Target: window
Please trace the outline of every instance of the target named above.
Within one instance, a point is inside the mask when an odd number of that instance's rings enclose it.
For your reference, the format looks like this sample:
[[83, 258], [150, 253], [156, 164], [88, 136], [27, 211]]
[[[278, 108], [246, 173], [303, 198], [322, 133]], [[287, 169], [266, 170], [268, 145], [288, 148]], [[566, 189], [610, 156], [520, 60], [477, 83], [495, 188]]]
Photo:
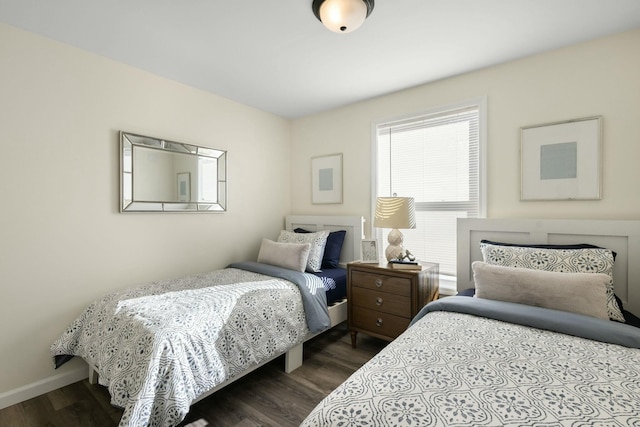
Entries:
[[[456, 258], [456, 227], [457, 217], [485, 217], [484, 196], [484, 168], [482, 164], [484, 140], [486, 100], [483, 98], [408, 117], [380, 122], [375, 125], [374, 163], [376, 167], [373, 189], [374, 197], [398, 195], [404, 197], [414, 197], [416, 210], [416, 229], [401, 230], [404, 236], [404, 246], [420, 260], [440, 263], [441, 291], [455, 292]], [[376, 237], [385, 248], [389, 229], [377, 229]]]

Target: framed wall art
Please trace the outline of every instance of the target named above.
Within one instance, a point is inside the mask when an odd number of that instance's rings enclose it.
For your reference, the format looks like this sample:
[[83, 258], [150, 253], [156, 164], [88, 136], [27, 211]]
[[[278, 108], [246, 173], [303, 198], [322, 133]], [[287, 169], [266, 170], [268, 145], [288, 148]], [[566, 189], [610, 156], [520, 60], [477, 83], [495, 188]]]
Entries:
[[312, 178], [312, 204], [338, 204], [343, 202], [342, 195], [342, 153], [316, 157], [311, 159]]
[[602, 177], [602, 116], [596, 116], [559, 122], [530, 126], [521, 128], [521, 200], [590, 200], [601, 199]]

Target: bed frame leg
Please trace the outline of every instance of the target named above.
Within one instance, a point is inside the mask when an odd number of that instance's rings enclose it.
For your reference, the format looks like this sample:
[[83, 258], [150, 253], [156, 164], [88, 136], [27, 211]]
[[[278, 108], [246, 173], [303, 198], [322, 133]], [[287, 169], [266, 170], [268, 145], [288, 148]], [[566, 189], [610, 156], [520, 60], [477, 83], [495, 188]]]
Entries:
[[303, 361], [303, 343], [301, 343], [296, 346], [290, 349], [285, 355], [285, 372], [290, 373], [302, 365]]
[[97, 372], [92, 366], [89, 366], [89, 373], [88, 380], [90, 384], [97, 384], [98, 373]]

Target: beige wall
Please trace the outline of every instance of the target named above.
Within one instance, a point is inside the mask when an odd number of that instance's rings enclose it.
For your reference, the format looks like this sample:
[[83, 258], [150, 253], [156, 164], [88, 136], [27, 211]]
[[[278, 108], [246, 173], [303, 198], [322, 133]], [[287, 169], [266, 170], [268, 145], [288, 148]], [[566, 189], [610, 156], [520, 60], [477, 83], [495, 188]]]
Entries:
[[[0, 24], [0, 192], [3, 202], [0, 211], [0, 404], [12, 401], [15, 390], [35, 384], [46, 387], [54, 372], [48, 346], [90, 301], [111, 290], [153, 280], [215, 269], [233, 261], [256, 258], [261, 236], [275, 237], [284, 224], [283, 216], [289, 212], [290, 121], [34, 35]], [[228, 150], [228, 212], [223, 214], [119, 214], [118, 130], [127, 131]], [[82, 367], [76, 362], [62, 368], [62, 374]]]
[[[356, 214], [370, 218], [371, 128], [372, 121], [420, 111], [470, 98], [488, 96], [488, 216], [493, 217], [601, 218], [631, 219], [640, 217], [640, 200], [633, 191], [640, 180], [640, 78], [640, 30], [582, 44], [448, 79], [290, 122], [280, 118], [0, 24], [0, 194], [4, 195], [0, 218], [0, 354], [0, 405], [58, 383], [47, 351], [52, 340], [92, 300], [110, 290], [153, 280], [219, 268], [231, 261], [256, 257], [259, 236], [276, 236], [285, 213]], [[118, 214], [117, 133], [119, 129], [229, 150], [229, 212], [222, 214]], [[604, 115], [604, 196], [601, 201], [575, 202], [519, 202], [519, 127], [528, 125], [594, 115]], [[312, 205], [310, 191], [310, 157], [343, 152], [344, 170], [344, 203], [339, 205]], [[78, 362], [62, 368], [62, 377], [83, 367]]]
[[[337, 214], [361, 214], [366, 217], [369, 230], [371, 207], [371, 125], [373, 121], [421, 111], [475, 97], [486, 96], [488, 105], [487, 178], [487, 213], [489, 217], [629, 219], [638, 219], [640, 215], [640, 199], [634, 191], [640, 180], [640, 54], [640, 29], [606, 38], [546, 53], [440, 81], [294, 121], [292, 128], [292, 211], [296, 213], [323, 212]], [[520, 180], [519, 129], [523, 126], [591, 116], [604, 116], [604, 152], [603, 199], [598, 201], [520, 202], [519, 197]], [[310, 158], [314, 156], [344, 152], [344, 203], [340, 205], [312, 205], [310, 199]]]

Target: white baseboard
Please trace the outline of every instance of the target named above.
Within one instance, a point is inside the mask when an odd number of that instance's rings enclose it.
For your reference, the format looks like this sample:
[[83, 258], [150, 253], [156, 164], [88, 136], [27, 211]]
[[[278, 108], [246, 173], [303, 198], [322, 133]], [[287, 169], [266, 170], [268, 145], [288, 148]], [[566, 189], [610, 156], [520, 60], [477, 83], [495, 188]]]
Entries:
[[60, 373], [49, 377], [0, 394], [0, 410], [7, 407], [30, 399], [87, 378], [88, 376], [88, 368], [80, 366], [66, 372]]

